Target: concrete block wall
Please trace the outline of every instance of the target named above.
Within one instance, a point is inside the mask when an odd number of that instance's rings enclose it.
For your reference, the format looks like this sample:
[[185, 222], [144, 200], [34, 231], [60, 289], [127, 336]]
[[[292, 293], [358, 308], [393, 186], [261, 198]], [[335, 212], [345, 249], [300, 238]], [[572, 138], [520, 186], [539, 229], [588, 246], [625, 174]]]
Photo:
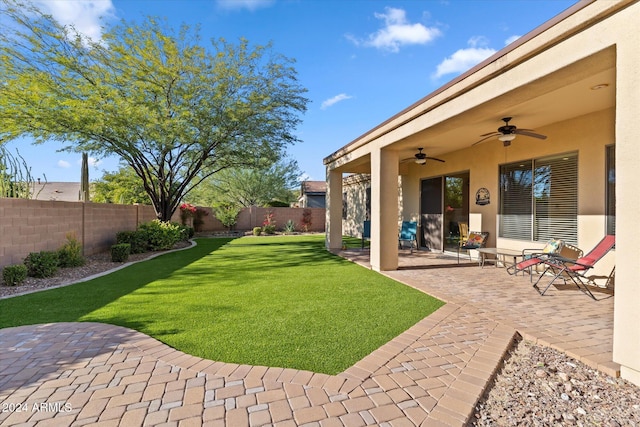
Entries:
[[[272, 212], [277, 231], [282, 231], [289, 220], [292, 220], [295, 224], [296, 231], [302, 231], [303, 227], [302, 222], [304, 209], [300, 208], [265, 208], [252, 206], [246, 209], [239, 215], [238, 222], [235, 229], [242, 230], [251, 230], [255, 227], [261, 227], [268, 213]], [[311, 212], [311, 225], [309, 231], [320, 232], [325, 231], [325, 208], [308, 208]]]
[[56, 250], [65, 242], [67, 233], [74, 233], [77, 239], [81, 240], [83, 231], [82, 226], [83, 209], [82, 204], [72, 202], [50, 201], [43, 201], [19, 199], [0, 198], [0, 267], [11, 264], [22, 263], [25, 257], [31, 252], [36, 252], [44, 250]]
[[[290, 208], [286, 207], [266, 208], [252, 206], [243, 210], [238, 214], [237, 222], [233, 229], [239, 231], [250, 231], [255, 227], [262, 227], [263, 223], [268, 212], [272, 212], [276, 225], [276, 230], [281, 231], [289, 219], [293, 220], [296, 225], [296, 231], [302, 231], [302, 221], [304, 208]], [[211, 208], [200, 208], [207, 211], [208, 215], [204, 217], [203, 232], [227, 231], [219, 220], [215, 218], [215, 214]], [[325, 208], [309, 208], [312, 213], [312, 223], [309, 231], [320, 232], [325, 232]], [[179, 216], [177, 220], [179, 223]]]
[[[157, 219], [153, 207], [146, 205], [125, 205], [0, 198], [0, 268], [8, 265], [21, 263], [30, 252], [49, 251], [57, 250], [64, 244], [68, 233], [73, 233], [82, 245], [85, 256], [107, 251], [115, 242], [117, 232], [137, 229], [137, 225]], [[296, 231], [302, 231], [303, 208], [269, 208], [249, 207], [240, 212], [234, 231], [250, 231], [256, 226], [261, 227], [268, 212], [272, 211], [278, 232], [283, 229], [288, 220], [293, 220], [296, 225]], [[209, 214], [203, 218], [204, 222], [202, 231], [207, 232], [226, 231], [225, 227], [216, 219], [211, 208], [201, 208], [206, 210]], [[321, 232], [325, 231], [325, 208], [310, 208], [313, 217], [310, 231]], [[180, 215], [178, 211], [171, 219], [176, 222], [180, 222]]]
[[85, 256], [106, 251], [116, 242], [116, 232], [136, 229], [138, 224], [150, 221], [156, 217], [152, 206], [104, 204], [0, 198], [0, 268], [8, 265], [22, 263], [29, 252], [52, 251], [59, 249], [66, 241], [67, 234], [72, 233], [82, 245]]

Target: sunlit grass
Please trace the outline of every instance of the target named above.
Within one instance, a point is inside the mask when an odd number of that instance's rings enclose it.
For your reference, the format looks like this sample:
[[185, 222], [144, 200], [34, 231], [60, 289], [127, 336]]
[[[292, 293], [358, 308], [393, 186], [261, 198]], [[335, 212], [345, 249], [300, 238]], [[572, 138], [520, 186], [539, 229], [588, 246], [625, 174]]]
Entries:
[[441, 306], [441, 302], [418, 291], [334, 255], [324, 249], [324, 236], [247, 237], [236, 239], [199, 239], [196, 248], [163, 255], [88, 282], [0, 301], [0, 327], [53, 322], [86, 321], [110, 323], [136, 329], [184, 352], [208, 359], [245, 364], [297, 368], [332, 374], [343, 371]]

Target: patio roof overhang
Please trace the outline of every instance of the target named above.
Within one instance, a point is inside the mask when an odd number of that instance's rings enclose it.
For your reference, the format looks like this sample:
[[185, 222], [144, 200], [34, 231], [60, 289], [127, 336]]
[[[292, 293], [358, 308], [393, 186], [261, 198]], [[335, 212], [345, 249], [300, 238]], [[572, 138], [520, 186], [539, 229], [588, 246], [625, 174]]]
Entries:
[[[502, 124], [501, 117], [514, 117], [513, 122], [522, 128], [539, 129], [551, 124], [615, 106], [616, 53], [614, 48], [608, 47], [581, 58], [572, 57], [569, 46], [563, 48], [559, 43], [595, 24], [632, 1], [610, 2], [583, 1], [578, 3], [560, 15], [525, 36], [446, 85], [417, 102], [325, 158], [324, 163], [330, 169], [347, 173], [368, 173], [370, 169], [370, 154], [372, 149], [384, 148], [397, 151], [400, 159], [411, 157], [418, 147], [424, 147], [429, 156], [438, 156], [471, 147], [482, 135], [495, 130]], [[597, 85], [610, 85], [609, 90], [593, 90]]]

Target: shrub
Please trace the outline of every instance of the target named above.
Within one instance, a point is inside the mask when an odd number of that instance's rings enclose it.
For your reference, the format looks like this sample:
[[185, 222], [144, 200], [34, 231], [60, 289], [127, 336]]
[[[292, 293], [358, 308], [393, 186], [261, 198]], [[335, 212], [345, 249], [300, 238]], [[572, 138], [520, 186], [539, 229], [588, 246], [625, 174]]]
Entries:
[[148, 250], [148, 243], [146, 233], [138, 230], [134, 231], [121, 231], [116, 234], [116, 244], [122, 244], [126, 243], [130, 244], [131, 249], [130, 250], [132, 254], [143, 253]]
[[208, 212], [205, 210], [200, 208], [196, 208], [193, 219], [193, 225], [194, 231], [198, 231], [198, 232], [202, 231], [202, 227], [204, 224], [204, 217], [208, 216]]
[[310, 209], [306, 208], [303, 211], [302, 222], [302, 226], [305, 232], [308, 232], [312, 224], [312, 212]]
[[33, 252], [28, 255], [25, 260], [24, 263], [27, 268], [29, 276], [39, 278], [51, 277], [57, 272], [59, 263], [57, 252], [45, 251]]
[[5, 267], [2, 271], [2, 277], [5, 284], [9, 286], [17, 286], [23, 283], [27, 276], [27, 267], [23, 264], [19, 264], [15, 265], [10, 265]]
[[152, 251], [172, 249], [175, 244], [181, 240], [182, 236], [181, 228], [179, 224], [168, 222], [163, 222], [159, 220], [152, 220], [154, 221], [140, 225], [139, 230], [145, 233], [146, 239], [148, 243], [148, 249]]
[[126, 262], [130, 254], [131, 249], [131, 245], [128, 243], [123, 243], [119, 244], [111, 245], [111, 258], [112, 262]]
[[263, 228], [264, 233], [267, 234], [275, 234], [275, 229], [276, 229], [275, 225], [265, 225]]
[[284, 229], [285, 233], [293, 233], [297, 230], [295, 230], [295, 225], [294, 221], [290, 219], [287, 222], [285, 225]]
[[180, 213], [180, 217], [182, 225], [187, 225], [187, 221], [191, 218], [193, 218], [197, 210], [196, 206], [193, 205], [189, 203], [182, 203], [179, 207]]
[[233, 226], [237, 223], [237, 219], [240, 212], [242, 208], [238, 205], [232, 204], [220, 204], [214, 208], [214, 213], [216, 218], [226, 227], [231, 230]]
[[195, 231], [194, 227], [182, 225], [180, 226], [181, 230], [182, 240], [187, 240], [191, 238], [195, 235]]
[[67, 241], [57, 252], [59, 263], [59, 267], [64, 268], [81, 266], [85, 264], [85, 260], [82, 255], [82, 247], [76, 238], [75, 233], [69, 233], [66, 235]]
[[262, 232], [262, 228], [260, 227], [254, 227], [253, 230], [253, 235], [258, 236], [260, 236]]

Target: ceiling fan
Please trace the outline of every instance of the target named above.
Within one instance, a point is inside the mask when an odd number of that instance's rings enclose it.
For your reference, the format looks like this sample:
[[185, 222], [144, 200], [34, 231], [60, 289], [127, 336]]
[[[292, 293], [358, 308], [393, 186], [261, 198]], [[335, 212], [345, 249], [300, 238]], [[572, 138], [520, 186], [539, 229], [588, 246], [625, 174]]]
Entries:
[[506, 117], [501, 119], [506, 123], [497, 129], [497, 132], [491, 132], [480, 136], [483, 138], [473, 144], [474, 145], [478, 144], [484, 141], [497, 136], [500, 141], [502, 141], [505, 147], [510, 145], [512, 140], [516, 139], [516, 135], [523, 135], [544, 140], [548, 136], [536, 133], [530, 129], [519, 129], [514, 125], [510, 125], [509, 122], [513, 117]]
[[444, 160], [432, 157], [427, 156], [426, 154], [422, 152], [423, 148], [418, 148], [418, 153], [415, 154], [414, 157], [403, 159], [402, 162], [407, 162], [405, 161], [413, 160], [418, 164], [424, 165], [425, 164], [427, 160], [433, 160], [441, 162], [445, 162]]

